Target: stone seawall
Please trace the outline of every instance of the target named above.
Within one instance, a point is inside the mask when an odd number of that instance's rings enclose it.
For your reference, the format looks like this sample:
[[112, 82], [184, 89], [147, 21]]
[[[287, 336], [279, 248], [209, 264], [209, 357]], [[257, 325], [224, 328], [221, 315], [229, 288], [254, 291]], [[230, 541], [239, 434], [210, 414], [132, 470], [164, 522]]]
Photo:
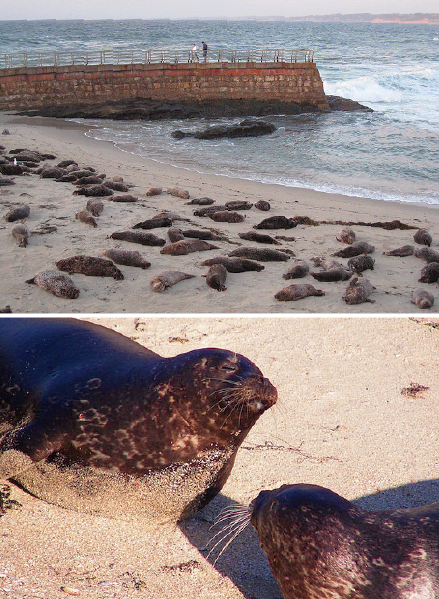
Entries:
[[0, 110], [30, 110], [50, 106], [88, 105], [139, 98], [156, 100], [189, 102], [225, 99], [293, 102], [299, 105], [310, 106], [326, 112], [329, 108], [318, 69], [313, 62], [299, 63], [270, 62], [266, 63], [203, 63], [163, 64], [91, 65], [0, 69]]

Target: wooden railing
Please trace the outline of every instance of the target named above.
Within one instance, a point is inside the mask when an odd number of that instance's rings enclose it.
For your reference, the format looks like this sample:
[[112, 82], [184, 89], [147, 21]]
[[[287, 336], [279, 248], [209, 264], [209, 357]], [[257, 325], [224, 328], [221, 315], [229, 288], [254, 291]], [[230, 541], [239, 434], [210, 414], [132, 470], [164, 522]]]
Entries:
[[205, 56], [201, 48], [195, 52], [186, 49], [184, 50], [157, 50], [153, 51], [129, 50], [76, 51], [20, 53], [5, 54], [0, 61], [0, 69], [8, 69], [24, 67], [49, 67], [79, 65], [143, 64], [160, 63], [174, 64], [199, 62], [213, 63], [211, 62], [229, 63], [252, 62], [256, 63], [271, 62], [282, 62], [291, 63], [314, 62], [314, 50], [304, 49], [285, 50], [281, 49], [209, 49]]

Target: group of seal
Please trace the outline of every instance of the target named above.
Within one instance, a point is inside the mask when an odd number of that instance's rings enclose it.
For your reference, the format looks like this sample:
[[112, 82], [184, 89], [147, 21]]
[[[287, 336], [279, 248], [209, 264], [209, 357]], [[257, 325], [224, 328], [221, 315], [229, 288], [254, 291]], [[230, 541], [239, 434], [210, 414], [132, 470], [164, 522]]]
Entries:
[[[88, 197], [87, 205], [74, 214], [77, 220], [95, 228], [99, 226], [99, 217], [106, 201], [123, 202], [137, 202], [139, 198], [128, 193], [131, 184], [126, 184], [119, 175], [111, 179], [88, 166], [81, 167], [73, 160], [63, 160], [55, 165], [46, 164], [33, 171], [42, 159], [55, 159], [55, 156], [20, 149], [9, 151], [20, 164], [13, 164], [10, 156], [0, 155], [0, 165], [18, 174], [35, 172], [42, 178], [51, 178], [59, 182], [70, 182], [75, 188], [74, 195]], [[220, 248], [207, 241], [221, 241], [236, 243], [216, 229], [203, 228], [182, 230], [174, 226], [174, 219], [189, 220], [171, 212], [164, 212], [130, 225], [130, 230], [115, 231], [108, 237], [117, 241], [162, 247], [161, 253], [173, 256]], [[311, 272], [305, 260], [297, 258], [293, 267], [283, 275], [285, 279], [309, 276], [322, 283], [346, 281], [355, 276], [360, 278], [365, 270], [374, 270], [374, 260], [370, 255], [376, 249], [366, 241], [358, 240], [350, 225], [392, 225], [383, 228], [416, 228], [397, 221], [390, 223], [346, 223], [336, 236], [337, 241], [348, 245], [331, 255], [349, 259], [347, 265], [336, 263], [331, 267], [323, 266], [328, 261], [322, 259], [322, 270]], [[202, 197], [190, 200], [190, 191], [177, 187], [151, 187], [145, 191], [145, 197], [158, 196], [165, 192], [174, 197], [190, 201], [184, 203], [199, 207], [192, 214], [219, 222], [242, 222], [245, 217], [240, 211], [248, 211], [253, 208], [264, 211], [272, 209], [270, 203], [261, 200], [254, 204], [246, 200], [233, 200], [218, 204], [211, 198]], [[306, 216], [288, 216], [276, 214], [262, 220], [253, 226], [253, 230], [237, 233], [240, 239], [261, 244], [281, 246], [280, 240], [294, 242], [294, 237], [267, 235], [256, 230], [290, 229], [302, 225], [315, 226], [333, 221], [316, 221]], [[248, 269], [249, 262], [288, 261], [294, 254], [290, 248], [276, 249], [244, 245], [224, 256], [215, 256], [216, 261], [238, 258], [233, 264], [234, 272], [263, 269], [264, 265]], [[430, 263], [439, 263], [439, 252], [431, 248], [433, 241], [431, 234], [425, 229], [417, 229], [413, 239], [414, 243], [426, 246], [415, 250], [411, 245], [384, 252], [388, 256], [404, 256], [413, 255]], [[51, 267], [28, 280], [57, 296], [71, 299], [79, 296], [70, 291], [77, 286], [66, 274], [61, 286]], [[148, 268], [152, 263], [139, 253], [115, 247], [103, 250], [102, 254], [118, 265]], [[223, 263], [226, 270], [216, 267], [204, 275], [208, 286], [221, 292], [226, 289], [225, 279], [231, 270]], [[434, 297], [429, 291], [420, 288], [413, 291], [411, 301], [422, 309], [433, 305]], [[69, 271], [98, 276], [106, 276], [107, 269], [104, 262], [97, 268], [98, 257], [81, 255], [81, 260], [95, 263], [93, 268]], [[31, 232], [23, 222], [10, 230], [19, 247], [27, 247]], [[319, 294], [312, 285], [307, 284], [289, 289], [292, 301]], [[19, 204], [5, 215], [7, 222], [29, 218], [29, 206]], [[419, 282], [436, 282], [435, 271], [433, 267], [428, 273], [422, 272]], [[146, 230], [167, 227], [170, 242]], [[357, 299], [365, 298], [374, 287], [365, 280], [360, 282], [360, 287], [369, 289], [368, 294], [358, 293]], [[351, 281], [341, 297], [345, 300], [356, 287]], [[78, 255], [65, 258], [72, 265], [78, 262]], [[278, 299], [285, 294], [282, 289], [272, 295]], [[51, 282], [56, 280], [58, 285], [53, 288]], [[180, 272], [171, 264], [172, 272]], [[166, 278], [169, 269], [161, 274]], [[180, 281], [190, 277], [181, 276]], [[124, 193], [119, 197], [115, 192]], [[203, 266], [206, 262], [195, 265]]]
[[188, 517], [216, 496], [229, 476], [239, 447], [261, 414], [277, 401], [277, 390], [251, 361], [235, 352], [214, 348], [194, 350], [169, 358], [165, 358], [116, 332], [97, 325], [72, 319], [14, 319], [0, 319], [0, 478], [13, 480], [38, 497], [52, 503], [90, 513], [138, 519], [147, 514], [151, 521], [175, 521]]

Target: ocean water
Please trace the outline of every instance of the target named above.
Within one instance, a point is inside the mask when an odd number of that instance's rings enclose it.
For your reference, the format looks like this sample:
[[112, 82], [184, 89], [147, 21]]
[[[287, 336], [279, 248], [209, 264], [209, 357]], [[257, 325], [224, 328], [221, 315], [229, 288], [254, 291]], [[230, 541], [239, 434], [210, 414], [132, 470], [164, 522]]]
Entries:
[[[274, 134], [259, 138], [219, 140], [172, 139], [171, 133], [174, 129], [193, 130], [211, 124], [208, 120], [141, 122], [85, 121], [98, 127], [89, 131], [87, 135], [113, 142], [126, 151], [159, 161], [201, 172], [218, 174], [384, 200], [397, 200], [439, 204], [439, 26], [390, 24], [233, 21], [113, 21], [0, 21], [1, 54], [55, 50], [187, 49], [195, 42], [205, 41], [212, 48], [312, 48], [327, 94], [338, 95], [356, 100], [371, 108], [373, 112], [314, 114], [268, 117], [278, 127]], [[235, 122], [240, 119], [221, 119], [227, 122]]]

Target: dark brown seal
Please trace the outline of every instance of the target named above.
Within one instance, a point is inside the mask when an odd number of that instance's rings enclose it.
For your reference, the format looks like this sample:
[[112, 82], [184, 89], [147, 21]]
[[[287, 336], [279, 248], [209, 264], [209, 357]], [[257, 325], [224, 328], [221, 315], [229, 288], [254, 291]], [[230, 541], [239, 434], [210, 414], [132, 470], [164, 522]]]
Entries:
[[353, 272], [343, 267], [335, 267], [327, 270], [323, 270], [319, 272], [310, 272], [311, 276], [316, 280], [320, 282], [335, 282], [347, 280], [351, 278], [353, 274]]
[[434, 303], [434, 298], [432, 294], [428, 291], [421, 288], [418, 288], [413, 291], [412, 298], [412, 303], [418, 307], [422, 309], [427, 309], [431, 308]]
[[214, 264], [221, 264], [225, 266], [227, 272], [234, 273], [240, 273], [250, 271], [260, 271], [264, 270], [265, 266], [260, 264], [257, 262], [249, 259], [236, 257], [220, 256], [203, 261], [199, 264], [202, 266], [210, 266]]
[[253, 205], [251, 202], [244, 200], [233, 200], [225, 203], [225, 204], [229, 210], [247, 210], [251, 209]]
[[117, 264], [135, 267], [139, 267], [143, 269], [148, 269], [152, 264], [146, 260], [137, 250], [127, 250], [115, 248], [106, 250], [102, 253]]
[[421, 278], [417, 281], [424, 283], [433, 283], [439, 280], [439, 262], [431, 262], [426, 265], [421, 271]]
[[219, 241], [223, 239], [220, 235], [217, 234], [212, 231], [203, 229], [190, 229], [188, 230], [183, 230], [182, 232], [185, 237], [207, 240]]
[[81, 210], [81, 211], [75, 214], [75, 218], [80, 221], [86, 224], [88, 224], [94, 227], [98, 226], [95, 219], [94, 218], [87, 210]]
[[74, 192], [73, 191], [73, 195], [83, 195], [87, 197], [101, 197], [113, 195], [113, 191], [104, 185], [92, 185], [85, 187], [79, 189]]
[[431, 245], [432, 241], [432, 237], [429, 232], [425, 229], [420, 229], [414, 234], [413, 238], [415, 242], [421, 245], [425, 245], [429, 247]]
[[75, 285], [70, 277], [66, 274], [51, 270], [46, 270], [41, 272], [31, 279], [25, 281], [29, 284], [34, 284], [57, 297], [69, 299], [74, 299], [78, 298], [80, 291]]
[[364, 242], [357, 242], [336, 252], [330, 255], [337, 257], [349, 258], [352, 257], [357, 256], [361, 254], [367, 254], [375, 252], [375, 247], [363, 241]]
[[351, 280], [345, 292], [343, 299], [346, 303], [350, 305], [354, 304], [358, 304], [366, 302], [374, 303], [375, 300], [371, 300], [368, 296], [373, 292], [374, 288], [368, 279], [360, 279], [357, 277]]
[[226, 211], [217, 211], [208, 215], [212, 220], [216, 222], [239, 223], [244, 221], [245, 216], [235, 211], [224, 210]]
[[117, 240], [121, 240], [148, 246], [163, 246], [166, 244], [166, 240], [162, 239], [151, 233], [146, 232], [142, 231], [123, 231], [112, 233], [110, 237]]
[[195, 277], [195, 275], [190, 274], [179, 271], [172, 270], [168, 270], [160, 273], [151, 278], [150, 283], [151, 287], [154, 292], [159, 293], [181, 281]]
[[169, 239], [172, 243], [174, 243], [178, 241], [184, 240], [185, 236], [181, 230], [175, 227], [170, 227], [167, 232]]
[[65, 271], [70, 274], [75, 273], [80, 273], [89, 276], [96, 276], [111, 277], [117, 280], [123, 280], [124, 277], [121, 271], [116, 267], [112, 261], [103, 258], [83, 255], [78, 255], [57, 261], [56, 265], [59, 270]]
[[195, 210], [193, 213], [195, 216], [206, 217], [216, 212], [224, 211], [228, 210], [226, 206], [224, 205], [219, 205], [213, 204], [215, 205], [207, 205], [206, 207]]
[[285, 287], [281, 290], [275, 294], [275, 298], [280, 301], [294, 301], [302, 299], [309, 296], [321, 296], [325, 295], [325, 291], [316, 289], [313, 285], [304, 283], [300, 284], [292, 284]]
[[206, 241], [197, 239], [195, 240], [183, 240], [175, 242], [164, 247], [160, 251], [161, 254], [179, 255], [185, 255], [189, 253], [200, 251], [206, 251], [220, 248], [211, 244]]
[[310, 268], [306, 261], [297, 259], [293, 259], [293, 265], [289, 269], [282, 277], [286, 280], [304, 277], [309, 272]]
[[116, 181], [106, 180], [103, 183], [104, 186], [114, 191], [121, 192], [126, 192], [130, 189], [129, 188], [125, 183]]
[[255, 203], [255, 208], [256, 208], [261, 211], [269, 211], [271, 207], [270, 203], [267, 201], [263, 200], [259, 200], [259, 201]]
[[250, 520], [257, 532], [259, 541], [281, 590], [284, 599], [410, 599], [436, 598], [438, 586], [439, 540], [439, 502], [417, 508], [367, 512], [328, 489], [313, 485], [288, 485], [269, 491], [262, 491], [250, 506]]
[[202, 197], [204, 198], [197, 198], [192, 200], [188, 202], [186, 202], [186, 205], [204, 205], [206, 206], [214, 204], [215, 200], [212, 199], [207, 197]]
[[258, 224], [252, 228], [259, 229], [289, 229], [293, 228], [297, 226], [297, 222], [292, 218], [288, 218], [285, 216], [272, 216], [274, 217], [269, 217], [265, 219]]
[[221, 489], [230, 474], [238, 448], [259, 416], [276, 402], [277, 391], [253, 363], [235, 352], [215, 348], [194, 350], [167, 359], [119, 334], [100, 326], [71, 319], [14, 319], [0, 320], [0, 375], [2, 382], [0, 393], [0, 478], [12, 478], [35, 495], [47, 501], [80, 511], [134, 519], [143, 523], [184, 519], [211, 500]]
[[30, 211], [30, 207], [27, 205], [20, 205], [10, 210], [3, 218], [8, 222], [14, 222], [18, 220], [22, 220], [29, 217]]
[[120, 203], [135, 203], [138, 201], [138, 197], [131, 194], [126, 194], [124, 195], [111, 196], [109, 199], [113, 202]]
[[206, 276], [206, 281], [207, 285], [214, 289], [218, 291], [223, 291], [227, 289], [225, 284], [227, 277], [227, 270], [224, 265], [218, 263], [210, 266], [209, 270]]
[[168, 227], [172, 226], [172, 219], [165, 217], [160, 217], [158, 218], [154, 218], [139, 222], [132, 226], [132, 229], [144, 229], [148, 230], [156, 228]]
[[406, 256], [413, 255], [414, 251], [414, 247], [410, 245], [406, 245], [386, 252], [383, 252], [383, 255], [394, 256], [404, 257]]
[[347, 265], [349, 269], [357, 273], [363, 272], [368, 269], [374, 270], [374, 265], [375, 261], [371, 257], [367, 255], [360, 255], [349, 259]]
[[258, 261], [287, 261], [290, 257], [289, 255], [283, 252], [269, 248], [247, 247], [241, 247], [234, 250], [228, 254], [231, 257], [241, 257], [250, 259]]
[[257, 233], [256, 231], [248, 231], [250, 232], [239, 233], [238, 236], [242, 239], [252, 241], [259, 243], [263, 243], [277, 245], [281, 245], [281, 243], [269, 235]]

